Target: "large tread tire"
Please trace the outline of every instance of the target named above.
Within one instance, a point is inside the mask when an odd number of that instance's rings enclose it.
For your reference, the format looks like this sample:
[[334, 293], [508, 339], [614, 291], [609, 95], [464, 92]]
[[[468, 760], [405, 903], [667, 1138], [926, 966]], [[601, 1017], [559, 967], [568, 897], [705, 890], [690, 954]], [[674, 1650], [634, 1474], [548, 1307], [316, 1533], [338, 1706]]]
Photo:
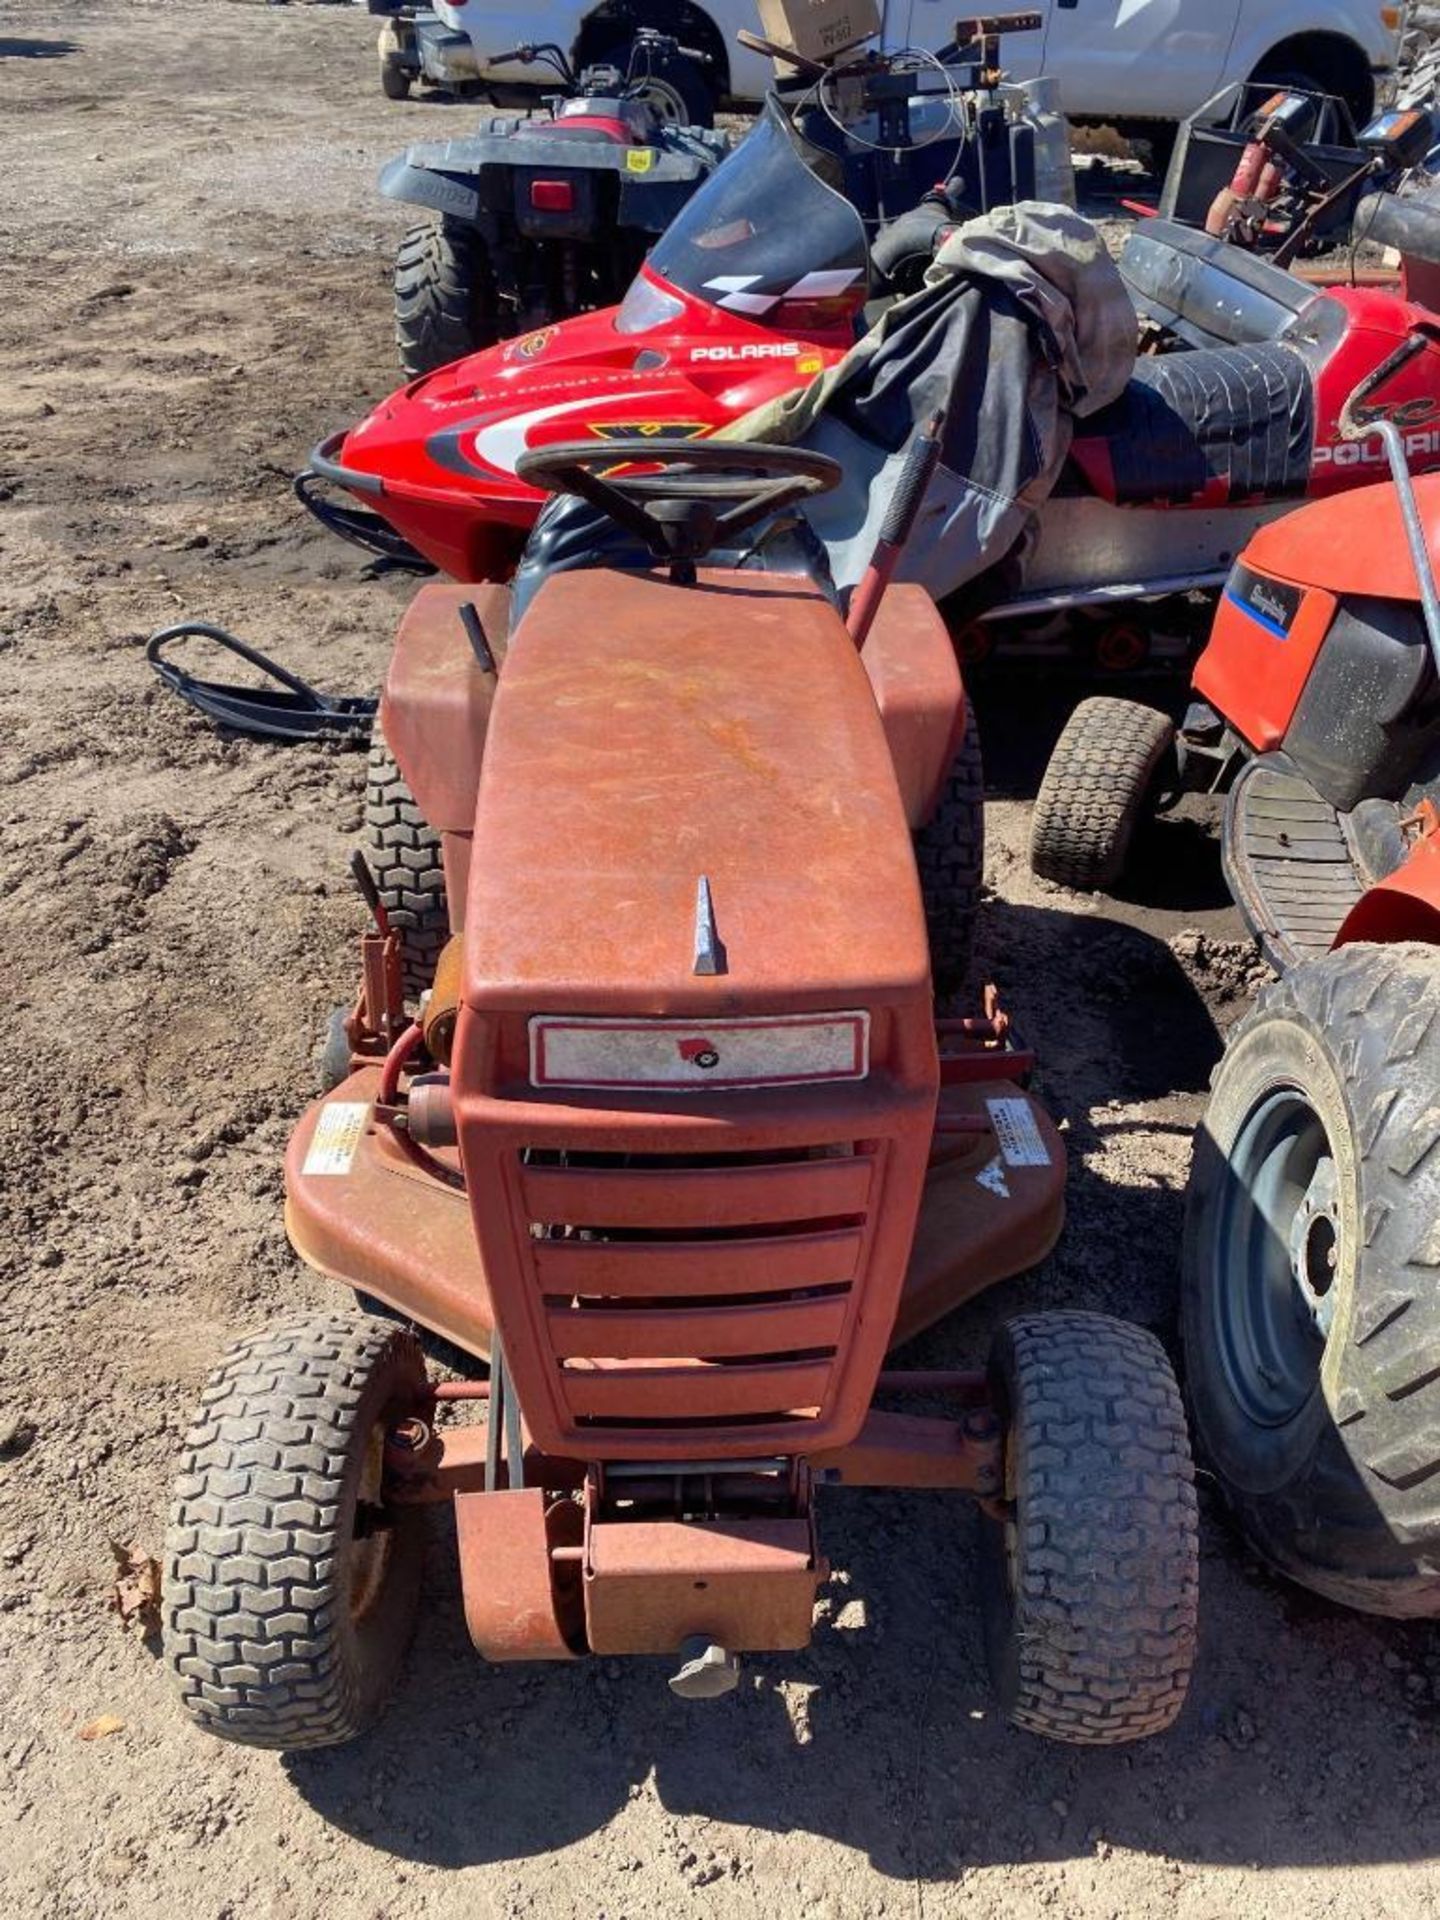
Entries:
[[[681, 52], [666, 58], [655, 58], [651, 68], [648, 87], [644, 71], [637, 72], [637, 82], [661, 117], [671, 125], [710, 128], [714, 126], [716, 102], [715, 88], [704, 65]], [[623, 74], [629, 71], [632, 43], [627, 39], [609, 44], [595, 57], [596, 63], [615, 67]]]
[[965, 730], [932, 819], [915, 834], [914, 844], [930, 943], [932, 974], [936, 994], [943, 999], [963, 987], [971, 959], [976, 916], [983, 886], [985, 845], [984, 777], [982, 749], [974, 704], [967, 703]]
[[412, 89], [412, 76], [405, 63], [400, 45], [393, 26], [388, 24], [380, 30], [378, 46], [379, 71], [382, 94], [391, 101], [401, 102], [409, 99]]
[[1192, 1464], [1180, 1391], [1159, 1341], [1138, 1327], [1093, 1313], [1060, 1312], [1031, 1315], [1005, 1324], [997, 1335], [990, 1362], [993, 1392], [1007, 1422], [1006, 1487], [1012, 1518], [1007, 1524], [986, 1518], [981, 1569], [987, 1652], [1001, 1707], [1016, 1725], [1054, 1740], [1082, 1745], [1115, 1745], [1149, 1737], [1170, 1727], [1184, 1704], [1195, 1656], [1198, 1604], [1198, 1517]]
[[426, 821], [391, 752], [378, 722], [372, 732], [368, 761], [365, 809], [365, 853], [391, 923], [401, 938], [403, 982], [407, 996], [417, 997], [431, 986], [439, 956], [451, 933], [440, 839]]
[[383, 1515], [385, 1529], [363, 1546], [356, 1525], [386, 1423], [419, 1407], [426, 1391], [423, 1358], [413, 1334], [354, 1314], [275, 1326], [234, 1346], [211, 1377], [186, 1440], [167, 1541], [162, 1610], [164, 1657], [189, 1716], [212, 1734], [241, 1744], [292, 1751], [337, 1745], [361, 1733], [383, 1708], [406, 1652], [417, 1609], [423, 1557], [424, 1509], [404, 1506]]
[[394, 307], [397, 352], [407, 378], [414, 379], [495, 344], [501, 336], [500, 315], [490, 257], [483, 236], [471, 226], [443, 219], [410, 228], [398, 248], [394, 274]]
[[1082, 702], [1068, 720], [1053, 751], [1034, 806], [1030, 844], [1030, 864], [1037, 876], [1079, 891], [1101, 891], [1113, 885], [1122, 875], [1137, 831], [1145, 819], [1158, 780], [1174, 742], [1174, 726], [1166, 715], [1135, 702], [1109, 697], [1093, 697]]
[[[1183, 1257], [1182, 1308], [1188, 1391], [1197, 1438], [1244, 1533], [1260, 1556], [1295, 1581], [1347, 1607], [1396, 1618], [1440, 1616], [1440, 949], [1408, 945], [1347, 947], [1295, 970], [1267, 989], [1231, 1037], [1197, 1141], [1188, 1189]], [[1229, 1300], [1240, 1280], [1224, 1223], [1244, 1185], [1243, 1131], [1267, 1099], [1298, 1092], [1323, 1127], [1334, 1163], [1337, 1235], [1313, 1390], [1288, 1419], [1260, 1421], [1246, 1401]], [[1279, 1238], [1273, 1207], [1256, 1231]]]

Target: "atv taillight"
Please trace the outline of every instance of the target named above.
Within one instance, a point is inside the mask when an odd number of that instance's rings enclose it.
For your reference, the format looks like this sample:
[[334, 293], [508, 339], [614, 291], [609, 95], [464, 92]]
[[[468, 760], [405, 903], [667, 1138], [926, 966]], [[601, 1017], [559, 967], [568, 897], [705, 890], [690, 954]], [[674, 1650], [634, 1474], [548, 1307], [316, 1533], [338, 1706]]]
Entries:
[[568, 181], [548, 180], [533, 180], [530, 190], [531, 205], [536, 211], [556, 213], [572, 213], [575, 205], [573, 183]]

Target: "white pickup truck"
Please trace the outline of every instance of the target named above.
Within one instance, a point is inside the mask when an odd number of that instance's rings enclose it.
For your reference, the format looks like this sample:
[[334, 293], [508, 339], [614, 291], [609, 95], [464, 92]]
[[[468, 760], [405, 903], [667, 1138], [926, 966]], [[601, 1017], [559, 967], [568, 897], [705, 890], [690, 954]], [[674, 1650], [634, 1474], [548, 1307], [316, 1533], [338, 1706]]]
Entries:
[[[1031, 0], [1030, 10], [1044, 14], [1044, 30], [1005, 37], [1004, 61], [1016, 80], [1051, 74], [1059, 80], [1065, 109], [1074, 118], [1102, 121], [1144, 134], [1146, 123], [1182, 121], [1231, 81], [1283, 82], [1338, 94], [1361, 124], [1372, 113], [1377, 78], [1394, 66], [1402, 7], [1374, 0]], [[495, 58], [528, 42], [555, 41], [571, 55], [577, 67], [601, 60], [625, 67], [632, 35], [639, 26], [656, 27], [704, 57], [678, 58], [659, 79], [674, 95], [672, 111], [704, 124], [722, 102], [744, 105], [761, 100], [773, 74], [767, 61], [737, 45], [738, 29], [760, 30], [755, 0], [434, 0], [442, 23], [467, 40], [474, 59], [473, 78], [502, 92], [536, 83], [534, 71]], [[949, 42], [968, 0], [887, 0], [885, 43], [935, 49]], [[994, 0], [993, 12], [1020, 11], [1020, 0]]]

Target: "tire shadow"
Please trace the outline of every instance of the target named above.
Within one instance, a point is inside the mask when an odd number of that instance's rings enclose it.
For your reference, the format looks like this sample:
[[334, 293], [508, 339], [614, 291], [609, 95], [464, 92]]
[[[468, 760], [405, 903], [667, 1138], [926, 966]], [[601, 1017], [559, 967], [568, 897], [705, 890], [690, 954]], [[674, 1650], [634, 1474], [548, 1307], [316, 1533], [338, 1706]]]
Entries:
[[44, 60], [62, 58], [81, 50], [79, 44], [68, 40], [54, 40], [0, 35], [0, 59], [29, 59]]

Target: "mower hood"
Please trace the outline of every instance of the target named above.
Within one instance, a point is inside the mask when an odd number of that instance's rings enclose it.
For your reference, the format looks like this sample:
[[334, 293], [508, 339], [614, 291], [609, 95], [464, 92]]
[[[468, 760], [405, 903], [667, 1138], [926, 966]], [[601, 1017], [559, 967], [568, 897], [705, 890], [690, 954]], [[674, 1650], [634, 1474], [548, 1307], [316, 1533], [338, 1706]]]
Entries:
[[[513, 636], [492, 714], [481, 778], [467, 911], [465, 1002], [479, 1012], [668, 1015], [790, 1013], [929, 1001], [926, 927], [901, 796], [869, 680], [840, 618], [820, 591], [801, 578], [708, 571], [689, 589], [652, 574], [560, 573], [545, 584]], [[719, 971], [697, 970], [697, 908], [706, 881], [719, 948]]]

